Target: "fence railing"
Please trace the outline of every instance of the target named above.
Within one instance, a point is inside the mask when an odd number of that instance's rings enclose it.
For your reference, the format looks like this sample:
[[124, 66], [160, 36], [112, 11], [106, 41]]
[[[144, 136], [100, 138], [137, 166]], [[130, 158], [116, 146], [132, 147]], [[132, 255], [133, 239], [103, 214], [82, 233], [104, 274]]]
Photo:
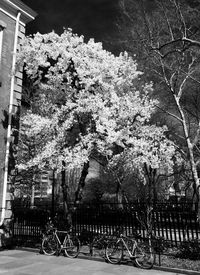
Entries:
[[[80, 204], [72, 216], [74, 229], [78, 235], [83, 231], [102, 232], [106, 231], [111, 235], [115, 232], [117, 228], [123, 226], [125, 232], [128, 236], [134, 232], [141, 233], [143, 237], [147, 234], [144, 226], [145, 222], [145, 205], [137, 204], [138, 203], [122, 205], [106, 203], [108, 204]], [[182, 242], [188, 241], [200, 238], [200, 228], [195, 211], [192, 210], [192, 205], [188, 204], [178, 204], [174, 205], [165, 203], [155, 205], [152, 211], [152, 232], [155, 237], [163, 239], [176, 245], [180, 244]], [[14, 212], [13, 227], [12, 229], [13, 237], [32, 238], [39, 239], [48, 217], [51, 213], [48, 211], [39, 209], [21, 209], [15, 208]], [[58, 211], [58, 227], [59, 225], [59, 219], [63, 224], [63, 216], [62, 211]]]

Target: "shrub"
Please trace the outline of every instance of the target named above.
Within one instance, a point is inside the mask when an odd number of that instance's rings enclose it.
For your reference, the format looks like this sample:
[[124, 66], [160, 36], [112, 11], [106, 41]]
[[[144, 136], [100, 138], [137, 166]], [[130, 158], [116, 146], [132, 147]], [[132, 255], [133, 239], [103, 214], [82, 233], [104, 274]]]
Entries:
[[196, 239], [191, 239], [187, 242], [185, 242], [181, 243], [180, 247], [180, 251], [177, 254], [178, 257], [181, 258], [195, 260], [200, 260], [200, 240]]

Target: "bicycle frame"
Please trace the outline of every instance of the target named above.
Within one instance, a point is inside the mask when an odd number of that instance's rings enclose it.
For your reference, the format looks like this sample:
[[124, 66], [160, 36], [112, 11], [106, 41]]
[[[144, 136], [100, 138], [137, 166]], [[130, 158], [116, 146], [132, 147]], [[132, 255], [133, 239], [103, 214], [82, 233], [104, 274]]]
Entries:
[[[135, 249], [138, 248], [138, 249], [141, 253], [140, 257], [141, 256], [144, 256], [144, 253], [143, 253], [138, 245], [137, 241], [135, 239], [129, 238], [125, 236], [121, 235], [119, 239], [119, 241], [121, 241], [128, 252], [130, 258], [134, 258], [135, 257], [134, 254]], [[127, 244], [126, 240], [129, 241], [131, 241], [133, 244], [132, 250], [131, 252]], [[151, 244], [150, 246], [150, 250], [152, 253]]]
[[[53, 233], [54, 237], [55, 236], [58, 243], [61, 249], [67, 248], [63, 246], [65, 245], [63, 244], [65, 244], [67, 239], [70, 239], [70, 235], [69, 235], [68, 231], [60, 231], [56, 229], [55, 230]], [[57, 233], [61, 233], [66, 235], [65, 236], [63, 241], [61, 244], [61, 241]]]
[[[123, 245], [126, 249], [127, 250], [130, 257], [133, 257], [133, 254], [137, 246], [137, 244], [136, 240], [123, 236], [120, 236], [119, 240], [117, 241], [121, 241], [123, 244]], [[133, 243], [133, 247], [131, 252], [125, 240], [131, 241]]]

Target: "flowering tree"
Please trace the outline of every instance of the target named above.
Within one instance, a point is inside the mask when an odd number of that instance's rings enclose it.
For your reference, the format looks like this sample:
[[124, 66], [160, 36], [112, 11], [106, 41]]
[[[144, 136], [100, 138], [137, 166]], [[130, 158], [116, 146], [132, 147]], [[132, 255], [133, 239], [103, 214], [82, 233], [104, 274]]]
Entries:
[[[42, 35], [38, 33], [33, 37], [27, 37], [24, 41], [18, 59], [18, 64], [23, 65], [27, 76], [32, 79], [36, 89], [40, 91], [40, 96], [36, 103], [38, 108], [30, 109], [21, 119], [21, 123], [26, 130], [26, 135], [30, 138], [37, 137], [38, 141], [35, 150], [35, 155], [27, 161], [21, 162], [20, 167], [25, 169], [35, 166], [42, 168], [46, 167], [60, 171], [65, 167], [83, 167], [75, 197], [76, 204], [80, 199], [88, 171], [90, 157], [98, 155], [104, 156], [109, 162], [113, 162], [122, 154], [127, 154], [127, 164], [131, 163], [139, 167], [145, 163], [156, 168], [161, 165], [171, 166], [175, 151], [173, 143], [166, 139], [164, 133], [167, 129], [148, 125], [156, 101], [149, 98], [152, 88], [151, 84], [141, 85], [139, 78], [141, 72], [137, 70], [137, 64], [125, 52], [116, 57], [103, 49], [101, 43], [95, 43], [92, 39], [85, 43], [83, 37], [73, 34], [69, 29], [60, 36], [53, 32], [48, 34]], [[67, 202], [67, 195], [65, 191], [64, 198]]]

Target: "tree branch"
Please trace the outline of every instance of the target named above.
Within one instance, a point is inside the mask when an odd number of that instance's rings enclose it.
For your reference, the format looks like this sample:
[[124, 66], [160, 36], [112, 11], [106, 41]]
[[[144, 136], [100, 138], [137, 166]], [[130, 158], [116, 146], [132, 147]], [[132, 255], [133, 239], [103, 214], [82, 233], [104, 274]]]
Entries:
[[183, 30], [182, 34], [183, 32], [183, 36], [187, 36], [187, 30], [185, 20], [181, 11], [180, 5], [181, 4], [176, 1], [176, 0], [172, 1], [174, 2], [174, 6], [176, 7], [177, 12], [179, 16], [180, 21], [182, 25]]
[[167, 24], [170, 34], [172, 40], [174, 40], [173, 30], [172, 30], [170, 22], [164, 7], [163, 4], [162, 0], [160, 6], [161, 4], [161, 8], [164, 14], [164, 16], [166, 20]]
[[[200, 85], [200, 81], [199, 81], [195, 78], [192, 76], [190, 75], [192, 74], [187, 75], [189, 74], [185, 72], [186, 71], [180, 70], [182, 73], [189, 76], [189, 78], [194, 81]], [[194, 72], [194, 71], [193, 70], [193, 72]]]
[[196, 150], [197, 148], [199, 152], [200, 152], [197, 146], [196, 145], [199, 139], [200, 135], [200, 122], [199, 120], [198, 127], [196, 134], [192, 143], [192, 145], [193, 149], [195, 145], [196, 146]]
[[180, 39], [184, 42], [187, 42], [191, 44], [191, 46], [193, 46], [200, 47], [200, 42], [199, 41], [190, 39], [186, 37], [184, 37]]
[[185, 78], [183, 80], [179, 88], [179, 93], [178, 91], [177, 99], [180, 100], [181, 96], [182, 96], [184, 87], [186, 82], [189, 77], [189, 74], [187, 74]]
[[168, 111], [163, 109], [157, 105], [155, 105], [156, 107], [165, 113], [173, 117], [182, 123], [183, 121], [181, 118], [172, 113], [168, 112]]

